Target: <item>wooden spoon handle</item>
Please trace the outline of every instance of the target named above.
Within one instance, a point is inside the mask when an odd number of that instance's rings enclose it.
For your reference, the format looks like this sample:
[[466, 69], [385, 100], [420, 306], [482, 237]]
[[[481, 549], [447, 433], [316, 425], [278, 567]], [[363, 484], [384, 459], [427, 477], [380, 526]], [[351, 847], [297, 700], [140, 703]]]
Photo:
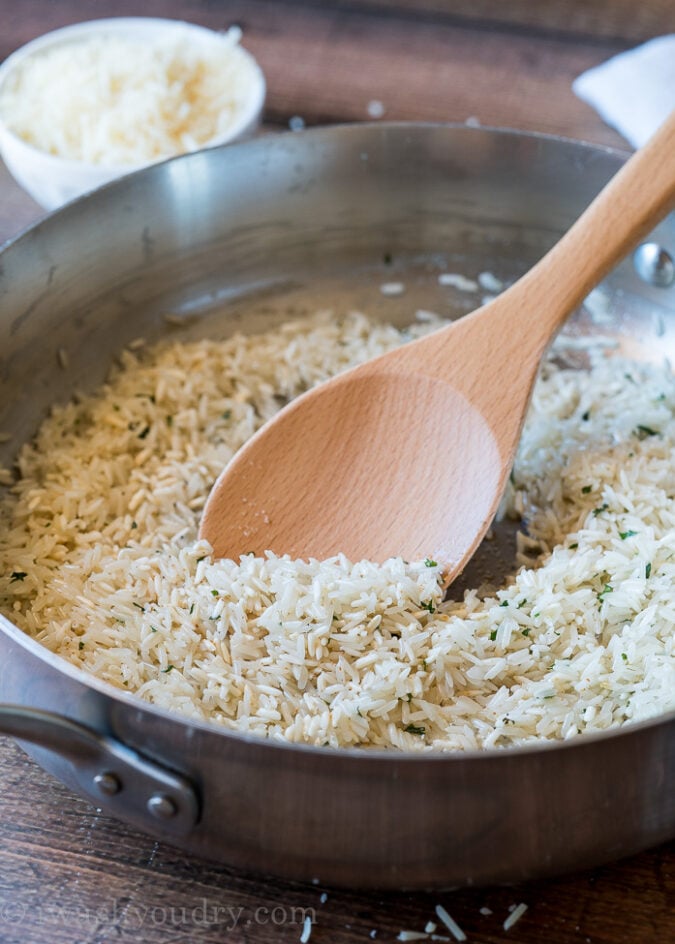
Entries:
[[527, 304], [520, 310], [531, 317], [529, 326], [535, 331], [535, 344], [541, 339], [541, 348], [545, 346], [554, 332], [590, 291], [675, 204], [675, 110], [641, 150], [637, 151], [596, 198], [560, 241], [512, 289], [523, 293]]

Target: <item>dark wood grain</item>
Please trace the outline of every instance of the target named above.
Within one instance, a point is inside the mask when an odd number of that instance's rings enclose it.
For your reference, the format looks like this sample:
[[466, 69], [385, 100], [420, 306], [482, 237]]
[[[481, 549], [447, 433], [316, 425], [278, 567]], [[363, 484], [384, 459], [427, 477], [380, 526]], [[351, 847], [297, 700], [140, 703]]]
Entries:
[[[576, 41], [594, 36], [636, 41], [643, 40], [675, 30], [675, 4], [670, 0], [649, 0], [643, 4], [631, 0], [537, 0], [428, 0], [339, 0], [342, 8], [379, 9], [389, 12], [393, 10], [410, 12], [417, 16], [426, 15], [466, 22], [475, 25], [480, 23], [492, 28], [508, 26], [531, 32], [535, 29], [570, 36]], [[321, 0], [304, 0], [309, 3], [321, 3]]]
[[[0, 944], [106, 944], [130, 942], [188, 944], [298, 942], [305, 913], [314, 917], [311, 944], [353, 944], [370, 940], [392, 942], [402, 930], [422, 931], [441, 902], [475, 944], [668, 944], [675, 939], [675, 847], [673, 843], [598, 870], [515, 888], [468, 889], [454, 892], [380, 895], [265, 880], [191, 858], [102, 815], [43, 772], [13, 743], [0, 739]], [[490, 0], [346, 0], [338, 5], [327, 2], [147, 0], [141, 12], [135, 3], [76, 0], [0, 0], [0, 58], [36, 35], [73, 21], [114, 14], [172, 15], [219, 28], [238, 21], [245, 29], [245, 43], [261, 61], [268, 79], [267, 129], [283, 126], [293, 114], [311, 123], [366, 119], [368, 102], [376, 98], [384, 103], [387, 117], [462, 121], [472, 116], [485, 123], [547, 131], [623, 146], [623, 141], [572, 95], [569, 84], [578, 72], [608, 57], [634, 39], [675, 28], [673, 0], [633, 4], [632, 0], [566, 0], [562, 3]], [[0, 165], [0, 242], [15, 234], [42, 212]], [[508, 934], [501, 927], [511, 905], [523, 901], [530, 908]]]

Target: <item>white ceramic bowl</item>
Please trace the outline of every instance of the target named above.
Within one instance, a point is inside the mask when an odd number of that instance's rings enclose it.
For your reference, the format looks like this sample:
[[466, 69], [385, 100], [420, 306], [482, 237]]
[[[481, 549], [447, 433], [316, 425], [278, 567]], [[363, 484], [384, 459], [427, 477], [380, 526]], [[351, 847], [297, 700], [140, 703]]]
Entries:
[[[0, 153], [11, 173], [19, 184], [45, 209], [51, 210], [88, 191], [152, 162], [123, 165], [92, 163], [62, 158], [38, 149], [28, 143], [8, 129], [0, 116]], [[182, 21], [158, 18], [130, 17], [103, 19], [76, 24], [46, 34], [30, 42], [13, 53], [0, 66], [0, 89], [12, 71], [29, 57], [62, 43], [106, 34], [152, 39], [161, 37], [192, 38], [200, 42], [218, 35], [209, 29]], [[235, 122], [223, 133], [206, 142], [205, 147], [217, 146], [243, 137], [254, 131], [259, 122], [265, 98], [266, 87], [263, 73], [251, 55], [242, 49], [251, 67], [250, 93]]]

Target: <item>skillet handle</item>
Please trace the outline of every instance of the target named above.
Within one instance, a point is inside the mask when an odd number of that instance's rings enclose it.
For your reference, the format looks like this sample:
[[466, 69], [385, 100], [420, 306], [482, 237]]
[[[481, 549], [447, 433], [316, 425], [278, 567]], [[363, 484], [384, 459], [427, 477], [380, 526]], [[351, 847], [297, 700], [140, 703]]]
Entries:
[[56, 753], [72, 763], [77, 786], [95, 805], [122, 818], [160, 830], [169, 837], [188, 834], [199, 819], [200, 805], [196, 789], [187, 779], [166, 769], [113, 739], [55, 713], [14, 705], [0, 704], [0, 734], [5, 734]]

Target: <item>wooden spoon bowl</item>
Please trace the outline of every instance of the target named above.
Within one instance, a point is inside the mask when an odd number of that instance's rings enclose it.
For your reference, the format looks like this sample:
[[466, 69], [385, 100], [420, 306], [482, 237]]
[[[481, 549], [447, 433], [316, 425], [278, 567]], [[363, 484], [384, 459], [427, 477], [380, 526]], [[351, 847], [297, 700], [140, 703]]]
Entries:
[[523, 278], [492, 302], [440, 331], [365, 363], [304, 394], [275, 416], [241, 449], [216, 482], [205, 508], [199, 535], [211, 543], [215, 556], [237, 558], [244, 553], [269, 551], [294, 557], [324, 559], [342, 551], [351, 559], [430, 558], [440, 565], [446, 584], [459, 574], [483, 537], [495, 513], [510, 471], [540, 360], [553, 335], [593, 287], [675, 203], [675, 113], [648, 144], [632, 157], [554, 248]]

